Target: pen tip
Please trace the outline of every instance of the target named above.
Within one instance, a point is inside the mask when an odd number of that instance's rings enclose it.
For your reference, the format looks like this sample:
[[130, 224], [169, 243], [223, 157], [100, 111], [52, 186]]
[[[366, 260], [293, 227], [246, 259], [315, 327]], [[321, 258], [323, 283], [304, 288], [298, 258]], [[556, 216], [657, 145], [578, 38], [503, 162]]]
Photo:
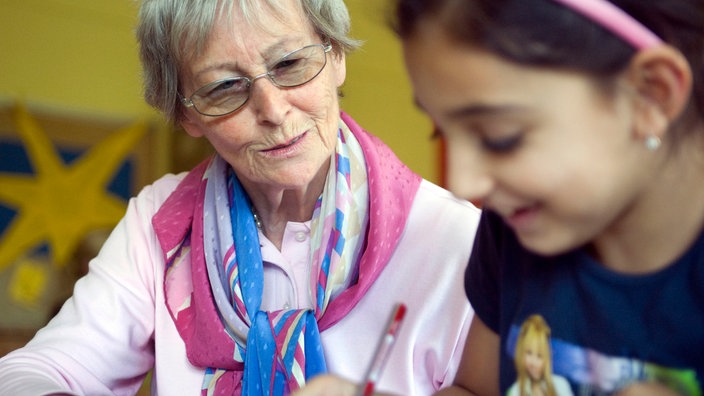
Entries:
[[373, 394], [374, 388], [374, 383], [370, 381], [366, 383], [364, 387], [363, 396], [370, 396]]

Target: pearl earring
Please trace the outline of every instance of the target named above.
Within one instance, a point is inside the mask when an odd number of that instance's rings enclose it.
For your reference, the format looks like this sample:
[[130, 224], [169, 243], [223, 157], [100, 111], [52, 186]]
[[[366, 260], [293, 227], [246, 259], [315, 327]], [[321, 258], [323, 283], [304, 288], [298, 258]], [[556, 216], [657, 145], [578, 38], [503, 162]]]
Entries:
[[649, 135], [645, 140], [645, 146], [648, 150], [653, 151], [655, 151], [660, 147], [661, 143], [661, 139], [658, 137], [654, 135]]

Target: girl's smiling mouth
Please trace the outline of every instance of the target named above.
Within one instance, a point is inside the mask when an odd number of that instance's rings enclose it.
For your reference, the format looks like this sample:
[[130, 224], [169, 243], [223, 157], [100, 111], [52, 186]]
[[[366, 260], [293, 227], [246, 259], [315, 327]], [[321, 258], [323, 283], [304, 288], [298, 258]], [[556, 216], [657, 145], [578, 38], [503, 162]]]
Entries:
[[538, 204], [528, 206], [519, 208], [504, 217], [507, 224], [517, 232], [529, 229], [533, 227], [535, 220], [540, 208]]

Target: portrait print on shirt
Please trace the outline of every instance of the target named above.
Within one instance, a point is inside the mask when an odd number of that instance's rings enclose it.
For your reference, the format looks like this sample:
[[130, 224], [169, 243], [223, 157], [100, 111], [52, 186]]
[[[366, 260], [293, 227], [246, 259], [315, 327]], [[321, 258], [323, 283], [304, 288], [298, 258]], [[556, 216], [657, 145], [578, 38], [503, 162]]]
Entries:
[[550, 341], [550, 328], [541, 315], [534, 314], [528, 317], [523, 323], [520, 328], [513, 355], [517, 374], [516, 380], [507, 392], [507, 396], [573, 396], [570, 386], [566, 379], [553, 373], [552, 364], [552, 355]]
[[555, 336], [551, 336], [551, 327], [541, 314], [531, 314], [519, 325], [513, 324], [505, 346], [515, 362], [516, 379], [507, 392], [506, 396], [600, 396], [611, 395], [636, 382], [655, 381], [672, 389], [682, 395], [702, 395], [702, 389], [697, 379], [695, 370], [663, 367], [649, 362], [604, 354], [562, 340]]

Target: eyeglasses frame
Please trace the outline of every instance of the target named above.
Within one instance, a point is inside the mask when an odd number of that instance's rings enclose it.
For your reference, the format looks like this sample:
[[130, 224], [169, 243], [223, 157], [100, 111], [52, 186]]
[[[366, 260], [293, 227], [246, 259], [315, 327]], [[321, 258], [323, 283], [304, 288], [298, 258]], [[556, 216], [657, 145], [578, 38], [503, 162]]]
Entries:
[[[327, 53], [332, 50], [332, 44], [328, 42], [326, 43], [310, 44], [287, 53], [280, 57], [274, 64], [278, 64], [278, 62], [294, 53], [310, 47], [322, 47], [325, 56], [323, 65], [318, 72], [314, 74], [311, 78], [301, 83], [293, 85], [282, 85], [275, 81], [271, 74], [273, 70], [269, 70], [254, 76], [245, 76], [229, 77], [217, 80], [204, 85], [195, 90], [191, 96], [187, 97], [178, 92], [178, 96], [182, 104], [187, 108], [192, 108], [197, 112], [202, 115], [210, 117], [218, 117], [227, 115], [235, 112], [244, 107], [251, 97], [251, 90], [256, 80], [265, 77], [275, 86], [279, 88], [295, 88], [306, 84], [316, 78], [324, 69], [327, 64]], [[220, 114], [209, 114], [201, 112], [194, 103], [192, 99], [195, 94], [203, 88], [211, 85], [215, 85], [228, 80], [232, 80], [234, 78], [241, 78], [247, 80], [248, 86], [247, 97], [244, 102], [234, 109], [230, 111]]]

